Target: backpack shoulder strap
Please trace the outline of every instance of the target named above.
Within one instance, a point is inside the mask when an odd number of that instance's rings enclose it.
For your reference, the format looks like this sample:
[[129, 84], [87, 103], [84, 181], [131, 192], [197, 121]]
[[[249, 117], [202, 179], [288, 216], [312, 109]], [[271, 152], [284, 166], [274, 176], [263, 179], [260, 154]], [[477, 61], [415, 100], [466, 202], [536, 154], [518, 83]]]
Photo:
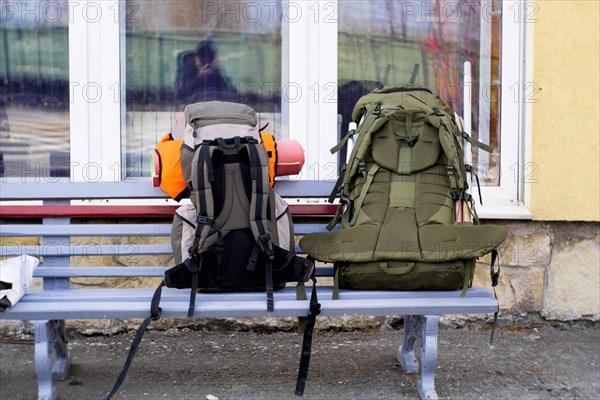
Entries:
[[197, 198], [198, 205], [195, 238], [190, 253], [195, 253], [200, 249], [209, 235], [210, 231], [214, 224], [214, 200], [211, 183], [215, 181], [212, 160], [212, 152], [215, 150], [211, 148], [209, 141], [204, 141], [197, 150], [196, 162], [192, 174], [193, 185]]
[[246, 145], [248, 151], [250, 163], [250, 173], [252, 184], [249, 219], [250, 225], [253, 235], [256, 240], [256, 244], [249, 262], [248, 269], [254, 270], [258, 259], [258, 253], [262, 250], [266, 257], [266, 269], [267, 305], [268, 311], [273, 311], [274, 307], [273, 291], [272, 262], [274, 258], [274, 253], [271, 240], [269, 233], [267, 219], [267, 207], [271, 188], [269, 184], [269, 178], [268, 157], [263, 146], [259, 144], [255, 139], [248, 138]]
[[209, 141], [204, 141], [198, 149], [195, 158], [196, 162], [192, 171], [192, 179], [198, 204], [196, 226], [193, 243], [189, 250], [190, 257], [184, 263], [192, 273], [192, 283], [188, 313], [188, 317], [192, 317], [194, 313], [197, 288], [198, 286], [199, 273], [202, 267], [202, 260], [199, 252], [212, 230], [217, 231], [217, 270], [219, 271], [221, 267], [224, 254], [224, 245], [221, 227], [215, 222], [214, 198], [212, 190], [212, 184], [215, 180], [212, 158], [212, 154], [214, 150]]

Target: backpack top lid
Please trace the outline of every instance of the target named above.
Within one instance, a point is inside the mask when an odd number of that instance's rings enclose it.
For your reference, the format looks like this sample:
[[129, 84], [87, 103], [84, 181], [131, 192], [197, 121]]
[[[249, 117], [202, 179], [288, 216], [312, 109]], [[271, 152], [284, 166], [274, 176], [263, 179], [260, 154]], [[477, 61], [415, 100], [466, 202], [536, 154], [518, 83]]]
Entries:
[[428, 109], [438, 110], [446, 114], [453, 116], [454, 114], [450, 106], [443, 101], [435, 92], [423, 86], [416, 84], [403, 84], [401, 85], [389, 85], [380, 89], [376, 89], [360, 98], [353, 109], [352, 118], [354, 122], [359, 123], [368, 105], [373, 104], [381, 104], [382, 106], [391, 105], [401, 105], [411, 107], [411, 105]]
[[185, 107], [184, 111], [186, 122], [186, 126], [184, 138], [185, 144], [192, 148], [206, 140], [213, 140], [219, 138], [247, 137], [249, 136], [254, 138], [258, 141], [260, 141], [256, 112], [246, 104], [218, 101], [209, 101], [190, 104]]

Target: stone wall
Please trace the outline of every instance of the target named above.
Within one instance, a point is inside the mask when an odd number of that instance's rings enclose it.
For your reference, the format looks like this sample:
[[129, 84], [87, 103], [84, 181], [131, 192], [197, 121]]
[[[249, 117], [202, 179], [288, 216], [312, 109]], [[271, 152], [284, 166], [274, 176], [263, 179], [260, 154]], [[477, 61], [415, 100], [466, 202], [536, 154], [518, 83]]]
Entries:
[[[581, 319], [600, 320], [600, 223], [559, 222], [524, 222], [502, 221], [497, 222], [509, 229], [509, 236], [500, 248], [500, 264], [502, 268], [500, 282], [496, 290], [503, 314], [524, 315], [528, 313], [539, 313], [546, 319], [563, 321]], [[476, 272], [476, 285], [489, 286], [489, 256], [478, 264]]]
[[[509, 228], [509, 236], [499, 250], [501, 271], [500, 282], [496, 289], [503, 317], [512, 319], [532, 313], [541, 315], [544, 319], [565, 321], [582, 319], [600, 320], [600, 223], [508, 221], [493, 221]], [[269, 330], [293, 330], [297, 321], [293, 318], [281, 319], [270, 318], [211, 321], [190, 320], [186, 319], [160, 321], [154, 325], [158, 330], [177, 326], [195, 326], [200, 329]], [[132, 256], [100, 257], [91, 252], [89, 256], [72, 258], [72, 265], [117, 265], [138, 266], [173, 265], [172, 256]], [[395, 323], [393, 318], [353, 317], [338, 318], [319, 318], [318, 328], [330, 330], [346, 330], [388, 326]], [[110, 334], [134, 329], [140, 321], [113, 320], [109, 321], [68, 321], [67, 327], [85, 334], [103, 333]], [[72, 287], [156, 287], [158, 279], [140, 279], [93, 278], [72, 280]], [[101, 237], [97, 238], [77, 238], [78, 244], [89, 244], [92, 251], [95, 244], [131, 244], [168, 243], [168, 238], [128, 238], [124, 239]], [[489, 255], [476, 265], [475, 286], [490, 286]], [[27, 324], [2, 320], [0, 334], [12, 334], [29, 331]], [[0, 244], [36, 244], [37, 240], [3, 238]], [[451, 316], [454, 321], [469, 318], [483, 318], [478, 316]], [[39, 280], [34, 286], [41, 287]]]

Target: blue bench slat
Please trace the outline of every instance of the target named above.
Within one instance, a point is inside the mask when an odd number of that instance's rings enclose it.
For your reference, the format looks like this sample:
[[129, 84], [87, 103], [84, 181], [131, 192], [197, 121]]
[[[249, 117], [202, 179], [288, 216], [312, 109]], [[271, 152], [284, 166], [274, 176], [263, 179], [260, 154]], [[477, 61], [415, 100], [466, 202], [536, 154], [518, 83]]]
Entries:
[[[0, 257], [13, 257], [25, 254], [36, 257], [52, 256], [53, 257], [79, 256], [86, 257], [109, 256], [129, 256], [152, 255], [172, 255], [172, 248], [170, 244], [163, 244], [144, 245], [140, 244], [118, 245], [98, 245], [90, 244], [86, 245], [64, 246], [55, 246], [50, 244], [46, 246], [32, 246], [24, 245], [4, 246], [0, 247]], [[303, 254], [302, 249], [296, 244], [295, 249], [297, 254]]]
[[[82, 289], [47, 291], [33, 291], [21, 300], [25, 303], [46, 302], [50, 301], [55, 302], [61, 301], [68, 302], [126, 302], [144, 301], [150, 299], [155, 289], [151, 288], [119, 289], [109, 288], [96, 288], [92, 289]], [[433, 299], [443, 305], [448, 300], [460, 298], [460, 291], [441, 292], [423, 291], [408, 292], [394, 291], [356, 291], [340, 290], [340, 301], [352, 300], [361, 301], [374, 299], [384, 301], [393, 299], [397, 300], [406, 299]], [[265, 298], [265, 292], [226, 292], [215, 294], [205, 293], [197, 294], [206, 298], [214, 298], [230, 301], [260, 300]], [[481, 302], [487, 302], [495, 299], [490, 289], [480, 288], [469, 291], [462, 301]], [[185, 302], [189, 301], [190, 289], [179, 289], [163, 288], [163, 299], [170, 301], [180, 301]], [[296, 298], [296, 289], [292, 284], [277, 293], [278, 298], [291, 300]], [[332, 288], [328, 286], [318, 286], [319, 300], [332, 300]], [[307, 296], [310, 296], [310, 288], [307, 287]]]
[[[44, 236], [48, 237], [63, 236], [140, 236], [171, 236], [171, 224], [98, 224], [56, 225], [26, 224], [9, 224], [3, 225], [0, 229], [0, 236], [5, 237], [31, 237]], [[294, 227], [296, 235], [304, 235], [311, 232], [326, 232], [326, 225], [322, 224], [308, 224], [296, 223]]]
[[[83, 266], [79, 267], [56, 267], [42, 266], [34, 271], [34, 277], [41, 278], [73, 278], [106, 277], [163, 277], [164, 271], [170, 267], [154, 267], [146, 266], [124, 267], [87, 267]], [[334, 268], [325, 266], [316, 268], [316, 275], [320, 277], [332, 276]]]
[[7, 237], [29, 237], [44, 236], [48, 237], [61, 236], [161, 236], [171, 236], [171, 224], [100, 224], [54, 225], [25, 224], [15, 225], [10, 224], [4, 225], [0, 228], [0, 236]]
[[91, 244], [85, 245], [63, 246], [55, 246], [50, 244], [45, 246], [6, 246], [0, 247], [0, 256], [5, 257], [10, 257], [25, 254], [36, 257], [51, 256], [82, 256], [86, 257], [109, 256], [129, 256], [152, 255], [172, 255], [172, 249], [170, 244], [160, 244], [146, 245], [140, 244], [118, 245], [97, 245]]
[[[83, 199], [132, 199], [167, 198], [166, 194], [159, 188], [153, 187], [149, 178], [138, 178], [119, 182], [85, 182], [73, 183], [60, 181], [56, 182], [27, 183], [17, 182], [0, 182], [0, 200], [60, 200]], [[275, 191], [283, 197], [329, 197], [335, 181], [283, 181], [276, 182]]]
[[162, 277], [165, 271], [169, 267], [149, 267], [145, 266], [125, 267], [56, 267], [42, 266], [34, 270], [34, 277], [41, 278], [78, 278], [101, 277]]
[[327, 224], [307, 224], [297, 223], [295, 224], [294, 225], [294, 234], [297, 235], [305, 235], [309, 233], [316, 232], [327, 232], [326, 225]]
[[[95, 288], [91, 289], [81, 289], [46, 291], [31, 291], [23, 298], [21, 302], [42, 302], [63, 300], [67, 302], [92, 302], [96, 301], [117, 302], [125, 300], [130, 301], [138, 301], [151, 298], [155, 288], [137, 288], [133, 289], [121, 288]], [[434, 299], [442, 303], [449, 299], [461, 298], [466, 301], [473, 301], [477, 302], [483, 299], [495, 299], [492, 290], [485, 288], [471, 288], [465, 297], [460, 297], [460, 291], [402, 291], [340, 290], [340, 300], [357, 300], [374, 299], [379, 300], [402, 299]], [[201, 293], [197, 295], [209, 298], [214, 297], [231, 301], [257, 300], [264, 299], [265, 292], [225, 292], [221, 293]], [[189, 298], [190, 289], [183, 289], [163, 288], [163, 298], [167, 299], [172, 298], [184, 301]], [[291, 299], [296, 297], [296, 289], [294, 284], [289, 284], [285, 289], [275, 292], [278, 296]], [[332, 288], [328, 286], [318, 286], [319, 300], [332, 300]], [[307, 295], [310, 295], [310, 285], [306, 285]]]
[[[319, 288], [319, 300], [322, 306], [322, 315], [333, 316], [360, 314], [383, 316], [405, 314], [417, 315], [430, 314], [436, 315], [458, 313], [493, 313], [497, 308], [497, 303], [491, 291], [486, 289], [472, 290], [468, 296], [460, 297], [460, 291], [444, 292], [402, 292], [342, 291], [340, 300], [331, 300], [331, 288]], [[4, 313], [0, 314], [0, 319], [85, 319], [108, 318], [142, 318], [147, 316], [153, 289], [107, 289], [102, 292], [96, 289], [30, 293], [20, 302]], [[195, 317], [294, 316], [306, 315], [308, 302], [295, 300], [295, 288], [289, 288], [275, 294], [276, 313], [267, 313], [264, 293], [228, 293], [210, 294], [198, 293]], [[163, 317], [186, 317], [189, 290], [165, 290], [161, 304], [163, 311]]]

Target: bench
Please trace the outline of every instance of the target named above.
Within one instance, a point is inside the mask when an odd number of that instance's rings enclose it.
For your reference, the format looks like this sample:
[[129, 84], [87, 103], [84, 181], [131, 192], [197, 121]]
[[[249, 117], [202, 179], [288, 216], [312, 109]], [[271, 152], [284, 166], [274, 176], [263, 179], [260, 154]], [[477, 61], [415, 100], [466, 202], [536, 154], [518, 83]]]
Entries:
[[[4, 222], [1, 226], [0, 235], [4, 240], [0, 257], [11, 257], [26, 254], [42, 258], [34, 276], [43, 279], [43, 289], [28, 292], [19, 303], [0, 315], [1, 320], [31, 320], [35, 329], [35, 363], [38, 379], [38, 399], [55, 399], [57, 394], [52, 381], [67, 378], [71, 358], [65, 335], [65, 319], [146, 318], [154, 288], [70, 288], [71, 278], [100, 277], [161, 277], [167, 266], [113, 266], [107, 267], [71, 266], [71, 257], [93, 254], [109, 256], [171, 255], [167, 237], [171, 234], [168, 221], [176, 207], [172, 205], [99, 205], [79, 204], [78, 200], [109, 199], [164, 199], [166, 195], [147, 181], [140, 182], [56, 183], [25, 184], [0, 182], [0, 217]], [[434, 374], [436, 368], [438, 319], [443, 314], [494, 313], [499, 306], [491, 290], [480, 288], [469, 289], [466, 297], [460, 297], [460, 291], [441, 292], [363, 291], [340, 290], [339, 300], [332, 300], [332, 287], [318, 286], [321, 315], [330, 316], [357, 315], [382, 316], [405, 315], [402, 343], [397, 350], [398, 360], [407, 373], [420, 373], [417, 390], [422, 399], [435, 399]], [[194, 318], [254, 317], [303, 317], [308, 314], [309, 300], [296, 300], [296, 288], [289, 285], [285, 290], [275, 292], [275, 312], [266, 312], [265, 293], [198, 293]], [[333, 214], [336, 206], [320, 203], [298, 203], [297, 199], [327, 197], [334, 182], [282, 181], [276, 185], [277, 192], [289, 200], [297, 236], [324, 229], [327, 220], [322, 219]], [[161, 304], [163, 318], [187, 317], [190, 291], [164, 288]], [[165, 237], [165, 244], [123, 244], [86, 246], [77, 244], [77, 237]], [[29, 246], [6, 243], [8, 238], [38, 237], [42, 244]], [[318, 266], [317, 277], [333, 276], [332, 266]], [[146, 223], [114, 223], [116, 218], [134, 220], [142, 217]], [[37, 205], [23, 204], [30, 200], [37, 201]], [[5, 203], [11, 200], [19, 200], [18, 204]], [[160, 218], [157, 223], [147, 219]]]

